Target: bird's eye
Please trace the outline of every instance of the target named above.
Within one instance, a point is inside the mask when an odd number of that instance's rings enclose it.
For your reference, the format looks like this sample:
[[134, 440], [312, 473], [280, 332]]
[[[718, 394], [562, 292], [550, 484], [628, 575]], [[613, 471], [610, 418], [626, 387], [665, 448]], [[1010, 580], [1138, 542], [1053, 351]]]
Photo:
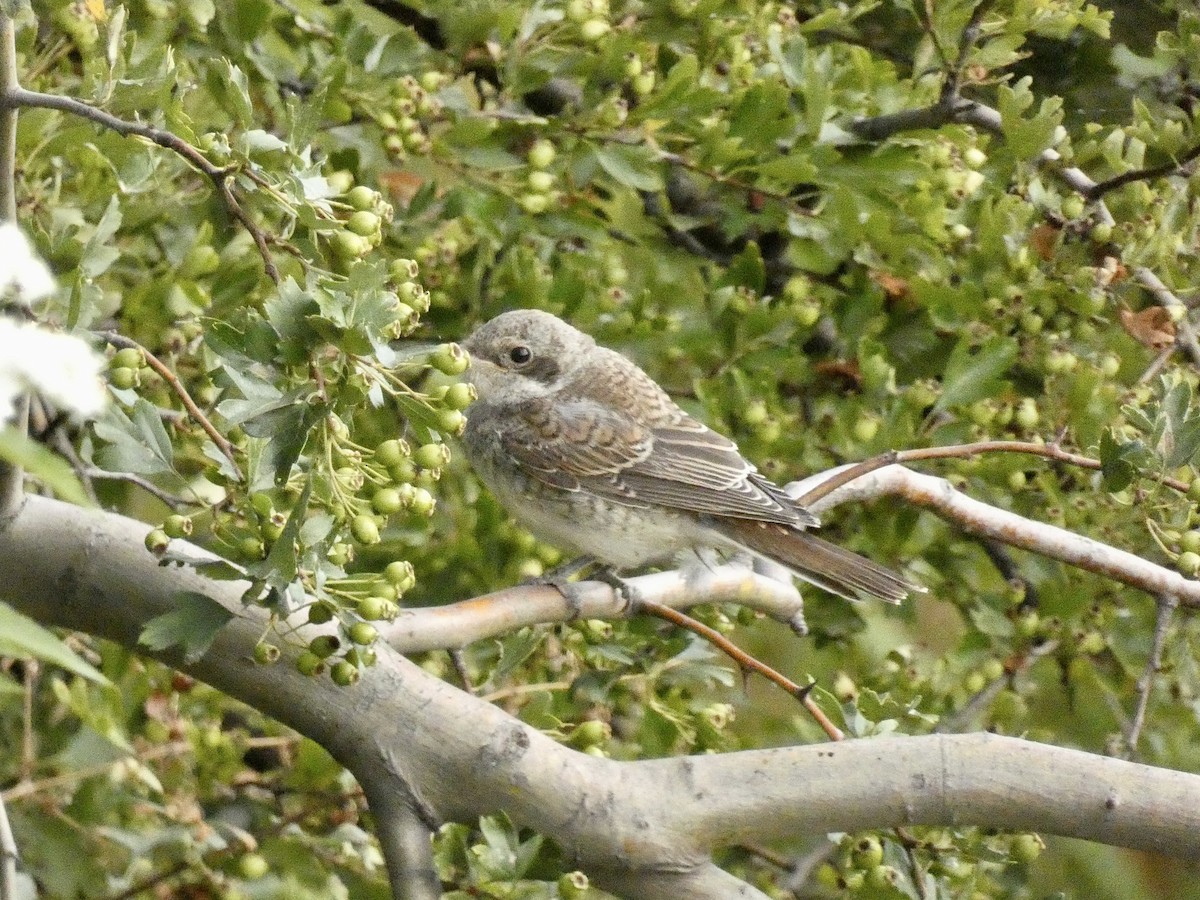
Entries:
[[515, 346], [509, 352], [509, 357], [514, 364], [523, 365], [529, 362], [532, 358], [532, 354], [529, 348], [524, 346]]

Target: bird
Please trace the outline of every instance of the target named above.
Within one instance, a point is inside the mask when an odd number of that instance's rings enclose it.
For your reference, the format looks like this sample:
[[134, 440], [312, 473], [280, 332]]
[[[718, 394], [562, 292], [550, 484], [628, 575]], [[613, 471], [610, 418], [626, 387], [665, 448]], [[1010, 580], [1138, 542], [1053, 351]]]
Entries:
[[846, 599], [875, 598], [895, 604], [923, 588], [878, 563], [810, 534], [820, 521], [742, 456], [735, 443], [686, 412], [637, 364], [550, 313], [530, 308], [504, 312], [481, 326], [462, 344], [472, 359], [466, 375], [477, 396], [467, 408], [462, 446], [476, 473], [516, 521], [544, 542], [587, 556], [613, 573], [668, 563], [685, 552], [748, 552], [780, 564], [800, 579]]

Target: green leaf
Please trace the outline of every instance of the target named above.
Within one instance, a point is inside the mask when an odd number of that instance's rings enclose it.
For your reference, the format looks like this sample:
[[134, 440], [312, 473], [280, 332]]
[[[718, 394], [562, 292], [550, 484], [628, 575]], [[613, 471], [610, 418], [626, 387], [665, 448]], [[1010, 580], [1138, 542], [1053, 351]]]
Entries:
[[233, 613], [211, 598], [197, 592], [181, 592], [176, 595], [178, 607], [149, 620], [139, 636], [139, 644], [152, 651], [162, 651], [174, 646], [182, 646], [184, 662], [190, 664], [200, 659], [209, 648], [221, 628], [233, 617]]
[[1143, 448], [1139, 442], [1129, 442], [1118, 444], [1114, 437], [1111, 429], [1105, 429], [1101, 434], [1099, 450], [1103, 488], [1111, 492], [1119, 491], [1130, 485], [1137, 474], [1137, 469], [1132, 460], [1141, 455]]
[[18, 658], [35, 658], [59, 667], [93, 681], [103, 684], [109, 684], [104, 675], [80, 657], [49, 630], [5, 604], [0, 602], [0, 656]]
[[1018, 349], [1016, 342], [1008, 337], [995, 337], [976, 349], [970, 339], [963, 337], [952, 351], [944, 372], [944, 390], [934, 406], [935, 410], [943, 410], [956, 406], [966, 405], [996, 394], [1002, 386], [1002, 375], [1007, 372], [1017, 357]]
[[663, 181], [659, 170], [660, 164], [654, 153], [647, 148], [638, 146], [612, 145], [595, 149], [596, 158], [600, 165], [610, 176], [623, 185], [642, 191], [658, 191], [663, 189]]
[[65, 501], [82, 506], [93, 506], [75, 472], [67, 461], [43, 445], [33, 440], [18, 429], [6, 427], [0, 429], [0, 458], [23, 469], [28, 474], [53, 490], [56, 495]]

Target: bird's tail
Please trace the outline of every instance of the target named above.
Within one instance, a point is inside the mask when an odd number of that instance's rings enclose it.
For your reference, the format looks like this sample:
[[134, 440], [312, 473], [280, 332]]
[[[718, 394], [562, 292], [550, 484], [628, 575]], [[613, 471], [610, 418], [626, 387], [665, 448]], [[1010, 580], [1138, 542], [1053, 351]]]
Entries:
[[925, 588], [858, 554], [830, 543], [803, 531], [776, 524], [742, 519], [724, 519], [721, 529], [739, 544], [786, 567], [798, 577], [834, 594], [851, 600], [872, 597], [897, 605], [911, 592], [924, 592]]

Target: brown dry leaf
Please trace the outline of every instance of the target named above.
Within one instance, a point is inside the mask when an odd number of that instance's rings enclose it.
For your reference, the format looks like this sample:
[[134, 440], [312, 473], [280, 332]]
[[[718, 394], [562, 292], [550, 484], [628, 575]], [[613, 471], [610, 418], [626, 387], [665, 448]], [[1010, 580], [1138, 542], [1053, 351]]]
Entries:
[[1121, 324], [1130, 336], [1143, 345], [1159, 351], [1174, 344], [1176, 332], [1175, 324], [1168, 310], [1162, 307], [1153, 306], [1135, 313], [1127, 309], [1121, 309], [1119, 313]]
[[380, 176], [380, 180], [388, 195], [396, 201], [401, 207], [407, 207], [424, 184], [424, 179], [410, 171], [400, 170], [393, 170]]
[[822, 377], [845, 382], [848, 388], [856, 389], [861, 383], [861, 374], [857, 360], [836, 361], [826, 361], [817, 363], [814, 367], [815, 372]]
[[872, 271], [869, 277], [879, 285], [889, 299], [895, 300], [907, 297], [910, 289], [907, 281], [900, 277], [883, 271]]
[[1037, 226], [1031, 231], [1029, 241], [1035, 253], [1044, 261], [1049, 261], [1053, 259], [1061, 228], [1049, 223], [1044, 223]]

